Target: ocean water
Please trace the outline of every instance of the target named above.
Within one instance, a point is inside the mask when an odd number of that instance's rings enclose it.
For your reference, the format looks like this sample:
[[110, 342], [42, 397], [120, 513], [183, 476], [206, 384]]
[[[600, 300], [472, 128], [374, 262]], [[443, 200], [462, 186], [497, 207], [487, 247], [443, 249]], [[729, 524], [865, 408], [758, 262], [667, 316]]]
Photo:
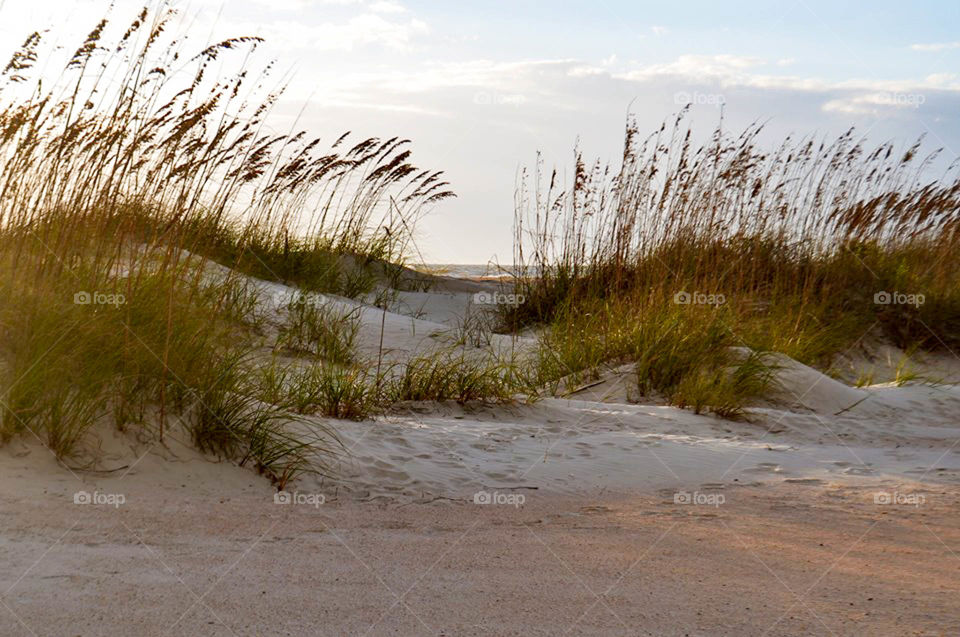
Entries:
[[422, 264], [422, 268], [426, 271], [447, 276], [458, 278], [467, 278], [471, 279], [482, 278], [506, 278], [512, 276], [513, 268], [511, 265], [499, 265], [490, 263], [488, 264]]

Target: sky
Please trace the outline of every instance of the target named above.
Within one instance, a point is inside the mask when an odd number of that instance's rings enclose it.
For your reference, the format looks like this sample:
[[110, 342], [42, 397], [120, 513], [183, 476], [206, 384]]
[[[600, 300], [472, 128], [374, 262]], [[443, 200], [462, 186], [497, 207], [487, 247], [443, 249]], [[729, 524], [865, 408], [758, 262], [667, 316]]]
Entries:
[[[420, 226], [418, 245], [427, 263], [511, 263], [515, 188], [519, 169], [532, 166], [540, 150], [547, 166], [570, 167], [577, 140], [587, 156], [614, 160], [621, 151], [626, 114], [634, 113], [642, 130], [651, 131], [689, 102], [694, 129], [706, 136], [717, 126], [722, 110], [725, 128], [736, 130], [756, 121], [766, 122], [764, 138], [772, 144], [787, 134], [836, 135], [853, 126], [872, 143], [894, 140], [904, 145], [925, 134], [929, 149], [942, 148], [945, 159], [956, 159], [960, 141], [960, 2], [854, 2], [801, 0], [778, 2], [683, 2], [482, 0], [177, 0], [184, 26], [200, 41], [255, 34], [267, 39], [259, 54], [274, 58], [290, 85], [275, 114], [331, 141], [348, 129], [361, 136], [409, 137], [418, 166], [444, 170], [458, 197], [440, 203]], [[104, 13], [109, 4], [100, 0], [0, 0], [0, 59], [6, 59], [27, 33], [43, 27], [72, 46]], [[142, 3], [116, 0], [112, 12], [123, 23]]]

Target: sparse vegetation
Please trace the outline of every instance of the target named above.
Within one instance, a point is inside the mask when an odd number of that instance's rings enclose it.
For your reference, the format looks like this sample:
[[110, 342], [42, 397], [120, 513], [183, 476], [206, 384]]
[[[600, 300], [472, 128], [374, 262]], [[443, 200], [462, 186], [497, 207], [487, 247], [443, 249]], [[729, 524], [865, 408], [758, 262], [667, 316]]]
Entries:
[[368, 373], [357, 367], [345, 367], [327, 364], [312, 365], [293, 376], [291, 387], [290, 396], [294, 409], [299, 413], [306, 414], [319, 413], [327, 417], [354, 420], [364, 420], [377, 410], [377, 401], [376, 388]]
[[773, 369], [758, 351], [737, 357], [736, 348], [741, 344], [729, 325], [730, 319], [724, 309], [679, 306], [667, 301], [615, 300], [611, 299], [573, 308], [557, 316], [546, 329], [540, 341], [536, 368], [539, 383], [552, 387], [555, 392], [561, 379], [568, 386], [599, 378], [602, 367], [630, 362], [634, 365], [639, 392], [644, 395], [656, 395], [675, 405], [693, 408], [696, 412], [709, 411], [728, 417], [741, 415], [746, 404], [764, 393], [772, 379]]
[[919, 374], [915, 372], [911, 363], [911, 353], [909, 352], [903, 355], [897, 363], [895, 370], [894, 382], [897, 387], [902, 386], [913, 381], [922, 378]]
[[303, 297], [296, 297], [287, 306], [287, 319], [281, 326], [277, 335], [275, 347], [297, 354], [309, 356], [336, 364], [344, 365], [354, 362], [354, 346], [359, 326], [359, 311], [335, 310], [331, 306], [308, 300]]
[[413, 357], [403, 363], [400, 370], [389, 375], [383, 389], [386, 400], [390, 403], [409, 401], [433, 401], [454, 400], [461, 403], [477, 400], [509, 401], [518, 390], [520, 383], [517, 369], [512, 365], [488, 356], [471, 357], [457, 351], [442, 351]]

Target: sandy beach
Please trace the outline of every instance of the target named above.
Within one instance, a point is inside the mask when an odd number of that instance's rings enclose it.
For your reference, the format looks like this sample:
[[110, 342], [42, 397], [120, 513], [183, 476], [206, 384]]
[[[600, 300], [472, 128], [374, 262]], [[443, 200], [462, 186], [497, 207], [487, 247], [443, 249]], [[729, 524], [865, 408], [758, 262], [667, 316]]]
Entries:
[[[0, 450], [0, 501], [2, 505], [0, 631], [4, 635], [549, 635], [840, 635], [954, 634], [960, 622], [956, 601], [960, 580], [960, 535], [953, 520], [960, 495], [960, 388], [946, 383], [879, 384], [857, 389], [799, 364], [783, 361], [778, 397], [751, 409], [748, 420], [732, 421], [629, 398], [622, 369], [564, 397], [505, 405], [413, 403], [366, 422], [333, 421], [345, 447], [332, 477], [306, 476], [280, 494], [255, 472], [200, 454], [173, 431], [159, 444], [107, 429], [90, 449], [96, 465], [64, 467], [37, 440], [21, 439]], [[481, 283], [450, 280], [433, 292], [403, 293], [390, 313], [339, 297], [324, 301], [362, 308], [361, 348], [375, 352], [383, 324], [388, 352], [409, 352], [451, 338]], [[258, 282], [265, 300], [289, 291], [278, 284]], [[524, 340], [495, 335], [495, 347], [524, 348]], [[930, 360], [949, 372], [949, 359]]]
[[127, 481], [127, 502], [120, 507], [78, 507], [57, 495], [3, 494], [4, 615], [0, 621], [4, 635], [343, 635], [557, 635], [768, 635], [948, 635], [955, 631], [959, 536], [952, 520], [960, 495], [954, 486], [895, 482], [882, 487], [925, 497], [923, 506], [877, 506], [874, 501], [877, 485], [788, 483], [727, 488], [722, 506], [675, 505], [672, 490], [617, 497], [572, 497], [529, 494], [523, 506], [482, 506], [440, 499], [409, 503], [328, 502], [321, 506], [275, 505], [269, 491], [256, 483], [204, 490], [194, 486], [136, 489]]

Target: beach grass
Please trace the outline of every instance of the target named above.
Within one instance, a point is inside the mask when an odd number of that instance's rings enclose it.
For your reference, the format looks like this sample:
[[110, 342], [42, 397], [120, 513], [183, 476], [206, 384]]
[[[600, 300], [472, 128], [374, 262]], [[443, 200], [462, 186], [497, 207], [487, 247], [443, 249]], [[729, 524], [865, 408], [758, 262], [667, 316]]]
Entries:
[[[289, 395], [268, 403], [258, 355], [268, 320], [242, 274], [288, 283], [306, 289], [357, 297], [371, 290], [379, 262], [403, 263], [418, 219], [435, 203], [452, 195], [440, 173], [415, 167], [407, 139], [354, 139], [346, 134], [327, 143], [297, 131], [282, 135], [266, 132], [265, 122], [281, 93], [264, 90], [267, 67], [254, 68], [259, 38], [239, 37], [193, 48], [186, 34], [174, 32], [174, 9], [144, 10], [128, 25], [100, 20], [66, 61], [58, 83], [41, 83], [32, 72], [57, 50], [38, 32], [28, 36], [0, 75], [0, 294], [12, 301], [0, 307], [0, 438], [33, 434], [61, 458], [71, 456], [91, 429], [103, 423], [162, 439], [172, 427], [186, 428], [199, 449], [252, 465], [281, 485], [303, 470], [324, 470], [323, 456], [338, 448], [334, 431], [313, 422], [313, 437], [290, 433], [310, 405], [292, 406]], [[352, 361], [353, 322], [307, 305], [293, 305], [275, 344], [278, 349], [304, 351], [330, 369]], [[324, 372], [317, 381], [329, 395], [341, 378]], [[323, 406], [324, 413], [355, 418], [356, 408]], [[355, 399], [340, 396], [341, 406]]]
[[[752, 126], [735, 136], [718, 127], [705, 144], [695, 146], [685, 110], [645, 139], [633, 119], [627, 122], [623, 156], [616, 166], [587, 161], [578, 150], [571, 184], [562, 184], [559, 170], [546, 171], [541, 160], [520, 178], [517, 212], [512, 291], [525, 299], [523, 303], [499, 306], [501, 324], [511, 331], [533, 326], [542, 332], [538, 367], [545, 382], [570, 374], [595, 374], [603, 363], [635, 361], [641, 393], [659, 393], [675, 404], [730, 414], [763, 390], [771, 371], [763, 368], [762, 353], [776, 351], [829, 372], [836, 357], [872, 337], [908, 349], [955, 351], [960, 345], [960, 267], [955, 259], [960, 225], [960, 179], [955, 166], [933, 175], [939, 150], [924, 153], [922, 141], [900, 150], [892, 142], [870, 147], [851, 130], [836, 139], [791, 138], [770, 149], [760, 142], [762, 127]], [[727, 350], [742, 346], [759, 355], [731, 365]]]

